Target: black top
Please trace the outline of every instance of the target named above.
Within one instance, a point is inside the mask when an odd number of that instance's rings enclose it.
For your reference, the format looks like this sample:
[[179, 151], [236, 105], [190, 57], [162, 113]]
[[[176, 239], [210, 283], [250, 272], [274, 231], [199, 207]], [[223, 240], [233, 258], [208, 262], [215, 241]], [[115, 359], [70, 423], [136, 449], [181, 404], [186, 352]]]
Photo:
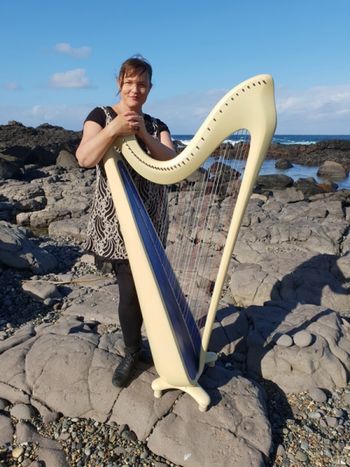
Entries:
[[[93, 121], [99, 124], [103, 129], [106, 124], [106, 116], [104, 110], [100, 107], [96, 107], [89, 113], [85, 120], [85, 121]], [[153, 124], [152, 120], [157, 120], [156, 121], [158, 132], [166, 131], [170, 133], [168, 126], [158, 118], [153, 119], [149, 114], [144, 114], [145, 125], [147, 130], [149, 129], [153, 129]], [[117, 114], [112, 107], [108, 106], [108, 109], [112, 117], [115, 118]], [[153, 130], [148, 132], [153, 133]]]

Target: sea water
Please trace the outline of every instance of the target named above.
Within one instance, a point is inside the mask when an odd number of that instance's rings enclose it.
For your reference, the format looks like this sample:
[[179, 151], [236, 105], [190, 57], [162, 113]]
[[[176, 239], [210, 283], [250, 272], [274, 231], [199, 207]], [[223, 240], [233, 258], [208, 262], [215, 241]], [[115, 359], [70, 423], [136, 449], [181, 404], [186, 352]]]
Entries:
[[[276, 169], [275, 166], [276, 160], [266, 159], [263, 164], [259, 173], [260, 175], [269, 174], [284, 174], [290, 177], [294, 180], [301, 178], [307, 178], [312, 177], [319, 183], [325, 182], [325, 180], [317, 176], [318, 166], [306, 166], [292, 162], [293, 167], [288, 169]], [[274, 135], [272, 143], [287, 145], [304, 144], [302, 145], [313, 144], [321, 141], [338, 140], [343, 140], [350, 141], [350, 135]], [[173, 139], [181, 142], [186, 145], [190, 142], [194, 135], [172, 135]], [[350, 174], [344, 179], [336, 182], [338, 189], [350, 189]], [[228, 138], [227, 141], [234, 142], [245, 141], [245, 135], [235, 134]], [[240, 172], [243, 172], [245, 165], [245, 161], [232, 161], [232, 165]]]

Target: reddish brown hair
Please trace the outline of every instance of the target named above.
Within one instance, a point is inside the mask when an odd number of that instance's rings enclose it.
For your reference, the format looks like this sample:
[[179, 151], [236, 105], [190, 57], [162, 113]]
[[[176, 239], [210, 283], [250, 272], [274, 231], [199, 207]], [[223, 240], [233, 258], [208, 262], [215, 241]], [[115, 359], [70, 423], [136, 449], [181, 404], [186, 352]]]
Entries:
[[121, 88], [124, 81], [125, 76], [132, 74], [143, 75], [141, 74], [147, 73], [149, 77], [150, 84], [152, 87], [152, 68], [150, 64], [146, 59], [141, 56], [133, 56], [122, 63], [119, 73], [118, 77]]

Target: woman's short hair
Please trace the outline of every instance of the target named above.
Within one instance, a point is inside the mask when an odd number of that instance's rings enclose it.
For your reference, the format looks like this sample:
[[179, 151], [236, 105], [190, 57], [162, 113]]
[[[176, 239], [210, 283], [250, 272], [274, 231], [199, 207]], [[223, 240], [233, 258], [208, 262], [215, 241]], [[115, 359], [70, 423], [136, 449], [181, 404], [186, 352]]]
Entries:
[[149, 62], [145, 58], [140, 55], [138, 55], [129, 58], [123, 62], [120, 68], [118, 78], [121, 86], [123, 85], [124, 77], [133, 74], [142, 75], [140, 74], [147, 73], [149, 77], [150, 84], [152, 87], [152, 68]]

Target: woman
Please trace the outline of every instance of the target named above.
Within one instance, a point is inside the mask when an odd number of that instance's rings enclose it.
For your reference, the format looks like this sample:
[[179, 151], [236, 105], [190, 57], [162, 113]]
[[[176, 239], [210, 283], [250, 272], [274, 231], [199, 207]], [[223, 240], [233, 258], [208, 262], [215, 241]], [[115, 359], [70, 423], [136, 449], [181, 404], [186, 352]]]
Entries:
[[[92, 110], [84, 122], [82, 139], [76, 153], [80, 166], [87, 168], [96, 167], [97, 178], [95, 196], [87, 232], [87, 250], [92, 252], [98, 260], [111, 262], [116, 273], [119, 287], [120, 299], [118, 311], [125, 347], [125, 355], [113, 374], [112, 383], [119, 387], [125, 386], [130, 380], [141, 352], [141, 335], [142, 317], [138, 300], [115, 210], [103, 167], [101, 163], [103, 156], [116, 138], [123, 135], [136, 135], [141, 146], [154, 158], [160, 160], [167, 160], [176, 156], [168, 127], [160, 120], [143, 113], [142, 108], [152, 87], [152, 67], [143, 57], [132, 57], [123, 63], [118, 74], [117, 83], [120, 99], [116, 104], [106, 107], [98, 107]], [[142, 177], [130, 168], [132, 176], [158, 233], [164, 244], [167, 231], [167, 204], [165, 187], [159, 185], [155, 185]]]

